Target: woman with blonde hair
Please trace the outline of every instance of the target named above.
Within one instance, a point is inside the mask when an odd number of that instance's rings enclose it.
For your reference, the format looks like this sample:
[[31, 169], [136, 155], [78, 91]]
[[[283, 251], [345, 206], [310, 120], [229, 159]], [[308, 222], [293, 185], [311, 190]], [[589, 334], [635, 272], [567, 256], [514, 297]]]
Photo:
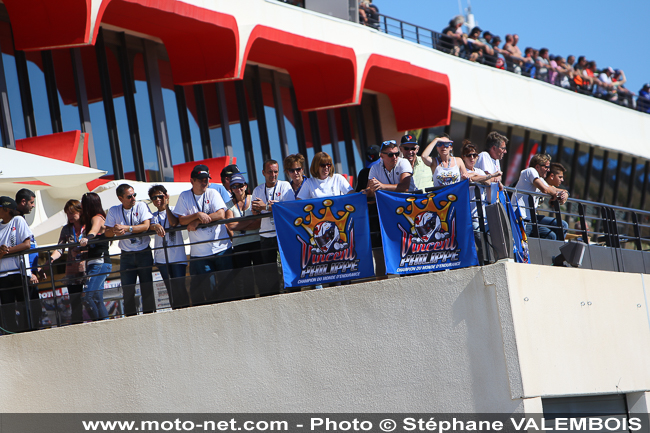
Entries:
[[333, 173], [334, 171], [331, 157], [326, 152], [317, 152], [313, 158], [310, 167], [310, 173], [312, 177], [305, 180], [303, 185], [296, 197], [298, 199], [305, 199], [325, 197], [344, 195], [354, 191], [348, 182], [342, 175]]

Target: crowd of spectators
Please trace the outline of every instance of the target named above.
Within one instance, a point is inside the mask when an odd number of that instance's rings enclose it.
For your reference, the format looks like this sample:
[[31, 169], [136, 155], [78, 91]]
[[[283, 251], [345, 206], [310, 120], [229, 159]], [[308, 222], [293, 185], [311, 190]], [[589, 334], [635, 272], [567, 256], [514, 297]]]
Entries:
[[375, 29], [379, 29], [379, 9], [376, 5], [372, 3], [372, 0], [360, 0], [358, 5], [359, 15], [359, 23], [371, 27]]
[[537, 49], [530, 47], [525, 48], [523, 53], [518, 45], [520, 37], [516, 34], [507, 34], [501, 47], [501, 38], [476, 26], [467, 33], [463, 31], [465, 20], [463, 16], [459, 15], [451, 19], [448, 26], [442, 30], [437, 48], [450, 54], [526, 76], [577, 92], [590, 95], [631, 108], [650, 113], [649, 84], [644, 85], [635, 101], [636, 94], [624, 86], [627, 80], [624, 70], [608, 67], [599, 69], [595, 60], [588, 60], [583, 56], [576, 58], [572, 54], [566, 57], [550, 54], [548, 48]]

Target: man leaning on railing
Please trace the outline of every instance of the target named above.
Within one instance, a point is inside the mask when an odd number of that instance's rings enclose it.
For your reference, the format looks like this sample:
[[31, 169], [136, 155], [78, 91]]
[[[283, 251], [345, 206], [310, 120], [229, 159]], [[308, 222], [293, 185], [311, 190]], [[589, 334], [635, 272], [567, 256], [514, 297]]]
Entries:
[[[551, 157], [547, 154], [537, 154], [532, 157], [528, 168], [522, 171], [515, 188], [516, 190], [526, 192], [547, 194], [556, 199], [565, 201], [568, 196], [567, 191], [548, 184], [544, 179], [548, 173], [551, 167]], [[526, 223], [526, 234], [530, 237], [533, 230], [533, 226], [531, 216], [531, 212], [536, 212], [540, 198], [537, 196], [533, 196], [534, 205], [532, 210], [529, 205], [529, 194], [524, 194], [518, 193], [516, 196], [517, 203]], [[545, 224], [558, 226], [555, 218], [549, 217], [537, 218], [539, 237], [553, 240], [557, 239], [556, 233], [548, 227], [540, 225]], [[562, 221], [563, 230], [567, 228], [566, 222]]]

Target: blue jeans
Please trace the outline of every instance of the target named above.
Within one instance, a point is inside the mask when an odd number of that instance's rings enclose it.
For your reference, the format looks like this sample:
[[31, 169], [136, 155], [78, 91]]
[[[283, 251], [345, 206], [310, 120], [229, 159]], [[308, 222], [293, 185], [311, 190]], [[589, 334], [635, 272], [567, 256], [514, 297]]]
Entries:
[[172, 308], [175, 309], [189, 306], [189, 298], [185, 283], [185, 277], [187, 268], [187, 264], [172, 263], [174, 264], [156, 264], [166, 286]]
[[138, 276], [139, 278], [142, 302], [142, 309], [144, 313], [150, 313], [155, 311], [155, 300], [153, 288], [153, 278], [152, 274], [153, 258], [151, 249], [148, 246], [146, 249], [135, 252], [124, 251], [121, 256], [120, 267], [120, 274], [123, 293], [124, 309], [124, 314], [127, 316], [137, 315], [137, 310], [135, 300], [135, 286]]
[[[557, 240], [557, 236], [556, 229], [552, 228], [557, 226], [556, 218], [548, 216], [538, 216], [537, 219], [539, 238], [553, 240]], [[527, 223], [525, 231], [527, 236], [531, 237], [533, 227], [533, 223]], [[565, 236], [568, 228], [568, 223], [562, 219], [561, 221], [563, 232]], [[542, 227], [544, 226], [554, 226], [552, 227]]]
[[[190, 275], [192, 276], [190, 286], [190, 296], [193, 306], [199, 305], [207, 303], [212, 303], [217, 301], [217, 281], [216, 272], [228, 270], [232, 269], [232, 248], [211, 256], [196, 258], [191, 258], [190, 265]], [[226, 285], [224, 280], [221, 285]]]
[[102, 320], [108, 318], [108, 313], [104, 303], [103, 294], [104, 288], [104, 284], [107, 278], [107, 274], [111, 272], [112, 268], [112, 263], [103, 263], [99, 264], [89, 264], [86, 271], [88, 277], [87, 286], [84, 291], [84, 300], [89, 309], [89, 314], [93, 320]]

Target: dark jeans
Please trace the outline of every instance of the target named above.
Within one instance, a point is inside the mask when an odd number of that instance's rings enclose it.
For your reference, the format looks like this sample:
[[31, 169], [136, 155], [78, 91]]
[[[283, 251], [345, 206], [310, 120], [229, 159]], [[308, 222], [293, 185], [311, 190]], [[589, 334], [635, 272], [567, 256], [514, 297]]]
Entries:
[[250, 298], [255, 296], [256, 287], [263, 279], [263, 275], [256, 275], [260, 270], [252, 267], [263, 264], [262, 254], [260, 252], [260, 241], [253, 242], [239, 245], [233, 247], [233, 266], [234, 270], [233, 277], [237, 290], [237, 296], [242, 299], [245, 298]]
[[[542, 216], [538, 215], [537, 219], [539, 238], [543, 239], [556, 240], [558, 239], [558, 234], [559, 229], [557, 225], [556, 218], [548, 216]], [[525, 231], [527, 236], [530, 237], [533, 229], [533, 223], [526, 223]], [[568, 223], [561, 219], [562, 229], [565, 235], [567, 231], [568, 227]], [[553, 226], [551, 227], [543, 227], [545, 226]]]
[[136, 252], [123, 252], [121, 256], [120, 269], [120, 274], [123, 293], [124, 307], [124, 312], [126, 316], [137, 315], [137, 310], [135, 300], [135, 288], [136, 280], [139, 276], [142, 304], [142, 309], [144, 313], [150, 313], [155, 311], [155, 300], [153, 288], [153, 279], [152, 274], [153, 258], [151, 249], [148, 246], [146, 249]]
[[[224, 251], [211, 256], [197, 258], [190, 261], [190, 275], [192, 276], [190, 284], [190, 296], [193, 306], [212, 303], [216, 302], [220, 297], [217, 291], [217, 271], [224, 271], [232, 269], [232, 249], [228, 249]], [[225, 275], [221, 283], [223, 291], [231, 283]]]
[[70, 305], [71, 307], [71, 324], [78, 324], [83, 322], [83, 307], [82, 300], [83, 284], [68, 284], [67, 286]]
[[261, 250], [262, 264], [267, 265], [260, 268], [264, 276], [264, 282], [260, 290], [260, 294], [265, 295], [279, 294], [283, 287], [277, 267], [278, 244], [277, 237], [273, 237], [269, 238], [261, 237], [260, 242]]
[[[2, 327], [6, 330], [12, 333], [24, 331], [27, 329], [27, 312], [25, 306], [25, 298], [22, 283], [23, 283], [21, 274], [13, 274], [0, 278], [0, 310]], [[18, 309], [18, 315], [15, 313]]]
[[187, 268], [187, 264], [183, 263], [174, 263], [170, 264], [156, 264], [165, 284], [172, 308], [175, 309], [187, 307], [189, 306], [189, 296], [186, 288], [185, 281], [186, 272]]

